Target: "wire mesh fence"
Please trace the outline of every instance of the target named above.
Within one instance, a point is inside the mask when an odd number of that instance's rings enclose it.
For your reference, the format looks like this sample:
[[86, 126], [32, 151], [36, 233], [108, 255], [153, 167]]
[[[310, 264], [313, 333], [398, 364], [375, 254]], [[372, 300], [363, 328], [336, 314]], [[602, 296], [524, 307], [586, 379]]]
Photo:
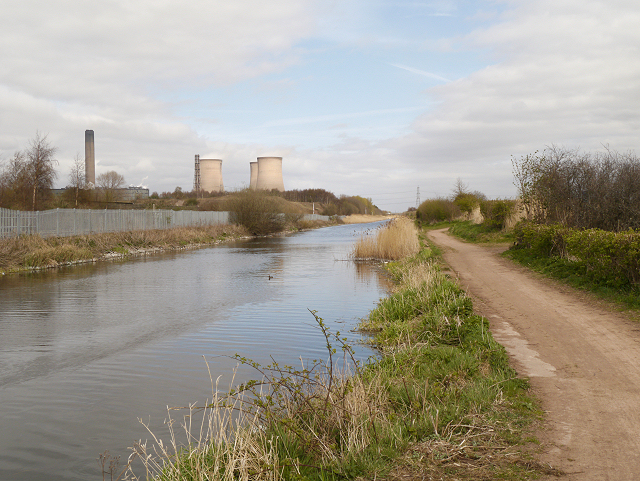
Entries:
[[[141, 230], [164, 229], [175, 227], [192, 226], [198, 226], [230, 223], [230, 213], [225, 211], [194, 211], [186, 210], [182, 211], [164, 210], [115, 210], [75, 209], [58, 209], [43, 211], [19, 211], [0, 208], [0, 238], [23, 235], [38, 234], [42, 237], [64, 237], [85, 234]], [[314, 221], [319, 220], [328, 221], [331, 217], [314, 214], [303, 215], [304, 220]]]
[[229, 223], [229, 212], [206, 211], [138, 210], [59, 209], [32, 212], [11, 210], [0, 208], [0, 238], [23, 235], [38, 234], [43, 237], [57, 236], [61, 237], [94, 233], [140, 230], [163, 229], [174, 227], [225, 224]]

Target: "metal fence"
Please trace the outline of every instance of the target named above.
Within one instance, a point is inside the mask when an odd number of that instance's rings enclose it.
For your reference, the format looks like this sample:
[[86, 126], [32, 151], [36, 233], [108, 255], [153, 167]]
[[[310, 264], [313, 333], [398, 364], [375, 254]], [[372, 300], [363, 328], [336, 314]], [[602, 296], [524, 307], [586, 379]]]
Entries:
[[[32, 234], [38, 234], [43, 237], [60, 237], [96, 233], [141, 230], [162, 229], [185, 226], [196, 226], [220, 224], [228, 224], [230, 219], [230, 212], [216, 211], [194, 211], [186, 210], [182, 211], [164, 210], [106, 210], [78, 209], [59, 209], [44, 211], [18, 211], [0, 208], [0, 238]], [[308, 214], [304, 216], [304, 220], [330, 220], [328, 216]]]
[[201, 211], [143, 210], [102, 210], [80, 209], [59, 209], [33, 212], [17, 211], [0, 208], [0, 238], [31, 234], [38, 234], [43, 237], [57, 236], [61, 237], [93, 233], [98, 233], [139, 230], [164, 229], [173, 227], [221, 224], [229, 223], [229, 212]]

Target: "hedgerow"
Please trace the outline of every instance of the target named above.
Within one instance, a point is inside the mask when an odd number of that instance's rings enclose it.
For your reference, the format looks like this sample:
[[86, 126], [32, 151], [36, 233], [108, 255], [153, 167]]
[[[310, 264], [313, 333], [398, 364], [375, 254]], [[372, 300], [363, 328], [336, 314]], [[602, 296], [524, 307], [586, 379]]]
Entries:
[[540, 256], [549, 257], [556, 256], [584, 266], [585, 274], [590, 277], [609, 281], [615, 285], [638, 287], [640, 283], [640, 230], [629, 229], [623, 232], [613, 232], [597, 229], [580, 230], [567, 228], [557, 224], [551, 225], [537, 225], [530, 223], [521, 223], [515, 227], [516, 248], [525, 248]]

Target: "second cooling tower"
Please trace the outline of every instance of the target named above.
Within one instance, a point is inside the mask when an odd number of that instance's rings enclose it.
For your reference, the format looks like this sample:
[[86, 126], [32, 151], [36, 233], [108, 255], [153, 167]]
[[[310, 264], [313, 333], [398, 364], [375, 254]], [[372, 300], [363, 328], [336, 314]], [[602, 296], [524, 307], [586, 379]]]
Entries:
[[222, 160], [218, 159], [200, 159], [200, 170], [201, 190], [208, 192], [223, 192], [224, 190], [222, 174]]
[[258, 168], [258, 163], [257, 161], [255, 162], [250, 162], [250, 189], [254, 190], [257, 188]]
[[257, 157], [257, 172], [256, 189], [261, 190], [269, 190], [276, 189], [279, 191], [284, 192], [284, 187], [282, 169], [282, 157]]

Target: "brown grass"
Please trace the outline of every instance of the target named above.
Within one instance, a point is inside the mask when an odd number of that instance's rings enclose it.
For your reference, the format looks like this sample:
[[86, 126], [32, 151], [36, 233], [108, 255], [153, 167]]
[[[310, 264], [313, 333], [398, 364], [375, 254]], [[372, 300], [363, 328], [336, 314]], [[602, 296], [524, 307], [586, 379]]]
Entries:
[[[127, 479], [161, 479], [165, 481], [199, 480], [239, 481], [259, 480], [272, 481], [302, 477], [300, 460], [287, 448], [299, 443], [315, 453], [322, 466], [337, 466], [345, 458], [363, 451], [380, 436], [391, 436], [392, 425], [387, 418], [389, 399], [380, 374], [366, 379], [350, 370], [338, 370], [326, 365], [327, 371], [314, 377], [314, 368], [281, 372], [276, 366], [276, 378], [263, 378], [261, 387], [255, 390], [229, 389], [229, 394], [221, 394], [217, 384], [212, 389], [214, 398], [202, 407], [170, 408], [168, 417], [169, 439], [164, 441], [155, 435], [148, 423], [142, 422], [152, 437], [152, 441], [135, 443], [128, 464]], [[142, 461], [146, 478], [135, 473], [134, 457]], [[255, 400], [279, 399], [274, 407]], [[174, 411], [182, 412], [182, 422], [175, 419]], [[281, 436], [293, 438], [287, 443], [281, 442]], [[283, 384], [288, 394], [280, 396]], [[334, 438], [339, 432], [339, 442]]]
[[383, 225], [372, 233], [368, 233], [362, 236], [356, 243], [352, 254], [355, 259], [375, 259], [396, 260], [416, 254], [420, 247], [417, 229], [412, 221], [405, 217], [398, 217]]
[[145, 254], [150, 252], [183, 248], [188, 246], [209, 245], [225, 239], [246, 236], [246, 232], [242, 227], [234, 225], [213, 225], [200, 227], [180, 227], [171, 229], [122, 232], [65, 237], [53, 237], [44, 239], [37, 235], [14, 237], [0, 240], [0, 271], [9, 272], [32, 268], [43, 268], [113, 257]]

